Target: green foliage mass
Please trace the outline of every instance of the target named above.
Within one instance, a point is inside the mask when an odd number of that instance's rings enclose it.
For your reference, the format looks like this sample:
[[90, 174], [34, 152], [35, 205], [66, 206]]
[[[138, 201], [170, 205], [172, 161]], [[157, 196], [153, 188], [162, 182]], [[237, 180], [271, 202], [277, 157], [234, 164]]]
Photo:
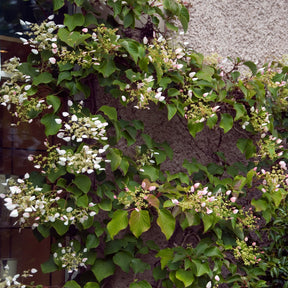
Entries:
[[[39, 238], [55, 237], [50, 259], [41, 266], [44, 274], [66, 269], [71, 277], [78, 270], [76, 279], [69, 278], [64, 287], [99, 288], [121, 271], [135, 276], [129, 288], [168, 287], [218, 287], [225, 283], [230, 287], [287, 287], [287, 267], [286, 232], [287, 204], [287, 128], [288, 67], [281, 61], [269, 63], [260, 68], [250, 61], [209, 58], [183, 47], [173, 48], [166, 39], [172, 31], [179, 31], [178, 23], [186, 32], [189, 20], [188, 8], [181, 1], [113, 0], [95, 2], [86, 0], [68, 0], [81, 12], [71, 15], [65, 14], [62, 25], [55, 24], [52, 17], [39, 24], [27, 24], [31, 30], [23, 41], [33, 49], [25, 64], [15, 58], [6, 63], [6, 71], [12, 75], [1, 87], [0, 100], [20, 122], [40, 122], [45, 130], [47, 154], [28, 156], [38, 170], [18, 181], [8, 180], [9, 188], [4, 198], [11, 217], [17, 217], [20, 226], [32, 225]], [[204, 165], [195, 159], [186, 159], [178, 171], [169, 171], [164, 164], [173, 161], [173, 150], [167, 142], [159, 143], [153, 139], [142, 121], [135, 116], [132, 120], [123, 119], [118, 110], [120, 106], [128, 111], [146, 109], [152, 113], [152, 109], [167, 111], [167, 122], [178, 117], [186, 126], [192, 138], [184, 140], [197, 144], [197, 134], [202, 131], [238, 134], [235, 142], [231, 141], [231, 150], [243, 154], [243, 162], [230, 163], [226, 158], [225, 151], [216, 151], [214, 162]], [[91, 79], [98, 82], [117, 106], [112, 106], [109, 100], [95, 112], [89, 109], [92, 95]], [[63, 0], [53, 0], [55, 14], [67, 3]], [[128, 37], [130, 31], [138, 31], [139, 35]], [[225, 61], [233, 68], [225, 71]], [[144, 271], [152, 271], [145, 280]], [[68, 236], [73, 244], [66, 246]], [[169, 34], [160, 32], [170, 28]], [[156, 230], [159, 236], [159, 241], [154, 236]]]

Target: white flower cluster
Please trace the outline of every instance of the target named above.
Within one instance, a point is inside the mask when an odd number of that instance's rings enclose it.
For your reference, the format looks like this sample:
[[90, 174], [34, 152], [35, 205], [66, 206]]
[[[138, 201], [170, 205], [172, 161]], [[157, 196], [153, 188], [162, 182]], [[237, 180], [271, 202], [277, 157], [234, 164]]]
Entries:
[[4, 201], [4, 205], [10, 212], [10, 217], [15, 218], [20, 217], [17, 222], [22, 226], [30, 217], [34, 217], [37, 211], [40, 211], [40, 214], [42, 214], [44, 209], [47, 205], [43, 195], [40, 194], [42, 188], [38, 187], [34, 187], [26, 180], [30, 177], [27, 173], [24, 180], [18, 178], [16, 182], [14, 179], [8, 179], [7, 183], [2, 183], [2, 185], [9, 186], [6, 193], [0, 194], [0, 196]]
[[[68, 121], [64, 124], [64, 128], [59, 130], [57, 136], [67, 142], [71, 141], [82, 142], [87, 139], [90, 139], [100, 141], [102, 140], [105, 141], [109, 139], [106, 136], [106, 132], [105, 128], [108, 124], [108, 123], [100, 120], [100, 117], [96, 116], [90, 117], [79, 117], [75, 114], [71, 115], [67, 112], [62, 112], [63, 117], [68, 118]], [[62, 119], [58, 118], [55, 120], [57, 124], [62, 124]]]
[[21, 24], [27, 26], [31, 29], [32, 32], [26, 32], [25, 35], [26, 34], [31, 37], [30, 39], [26, 39], [22, 35], [25, 33], [20, 32], [17, 32], [18, 36], [19, 35], [23, 37], [20, 37], [20, 38], [24, 45], [28, 45], [32, 48], [31, 52], [36, 55], [42, 50], [52, 50], [53, 54], [55, 54], [53, 50], [53, 45], [57, 40], [57, 34], [54, 32], [57, 30], [61, 27], [61, 25], [57, 25], [53, 20], [54, 19], [54, 15], [50, 15], [48, 19], [43, 22], [39, 25], [37, 24], [31, 23], [27, 21], [20, 20]]
[[27, 175], [25, 179], [19, 179], [16, 181], [13, 179], [8, 179], [7, 183], [2, 183], [5, 185], [9, 185], [7, 193], [0, 194], [0, 198], [4, 199], [4, 206], [10, 211], [10, 217], [15, 218], [19, 217], [16, 223], [22, 226], [26, 224], [32, 225], [32, 228], [36, 228], [40, 223], [53, 223], [57, 220], [63, 221], [66, 226], [79, 222], [82, 223], [87, 220], [90, 216], [92, 217], [96, 215], [94, 202], [89, 203], [88, 207], [79, 207], [75, 208], [69, 207], [62, 208], [62, 206], [57, 203], [61, 199], [60, 195], [64, 194], [63, 190], [49, 191], [44, 193], [43, 188], [35, 187], [28, 181], [30, 175]]
[[5, 287], [22, 288], [28, 287], [26, 285], [21, 283], [19, 279], [20, 278], [24, 278], [33, 277], [33, 274], [37, 273], [37, 269], [33, 268], [29, 270], [23, 272], [22, 275], [18, 274], [11, 276], [9, 273], [9, 267], [7, 264], [4, 268], [3, 278], [4, 280], [0, 282], [0, 287], [7, 288]]
[[63, 247], [61, 243], [58, 243], [58, 247], [57, 252], [54, 252], [53, 257], [55, 263], [62, 268], [63, 268], [67, 269], [68, 273], [72, 273], [73, 271], [77, 271], [79, 267], [86, 267], [85, 263], [88, 259], [82, 255], [88, 251], [87, 248], [84, 248], [83, 252], [76, 252], [73, 246], [73, 242], [70, 242], [70, 246]]
[[[100, 165], [103, 161], [103, 159], [99, 154], [105, 152], [110, 145], [106, 145], [102, 148], [98, 150], [91, 146], [87, 145], [83, 145], [80, 151], [74, 153], [70, 150], [65, 150], [57, 149], [59, 156], [59, 160], [57, 163], [62, 166], [66, 166], [72, 173], [76, 173], [78, 174], [82, 173], [86, 173], [90, 174], [94, 172], [94, 170], [103, 171], [106, 169]], [[104, 162], [110, 162], [110, 160], [104, 160]]]
[[[106, 131], [105, 127], [109, 124], [107, 122], [101, 121], [100, 117], [95, 116], [91, 117], [77, 117], [75, 114], [71, 115], [67, 112], [63, 112], [62, 116], [66, 117], [70, 116], [69, 120], [64, 124], [63, 129], [60, 129], [57, 137], [67, 142], [74, 141], [79, 143], [83, 142], [75, 153], [71, 150], [66, 150], [58, 148], [55, 150], [58, 152], [59, 156], [57, 163], [62, 166], [66, 166], [73, 173], [86, 173], [90, 174], [94, 172], [94, 170], [105, 170], [105, 168], [100, 164], [104, 162], [109, 162], [109, 160], [104, 160], [101, 155], [110, 147], [107, 143]], [[88, 140], [97, 142], [88, 145], [83, 143]], [[62, 120], [60, 118], [56, 119], [56, 123], [61, 124]]]

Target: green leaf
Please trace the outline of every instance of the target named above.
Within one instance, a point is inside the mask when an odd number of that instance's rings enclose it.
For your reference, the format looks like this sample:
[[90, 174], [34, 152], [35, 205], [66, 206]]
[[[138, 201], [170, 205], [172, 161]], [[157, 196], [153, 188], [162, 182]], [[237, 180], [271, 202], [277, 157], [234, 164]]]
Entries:
[[144, 166], [140, 169], [143, 170], [141, 173], [143, 176], [148, 177], [152, 181], [156, 181], [159, 177], [159, 170], [154, 167], [150, 166], [146, 166], [148, 165]]
[[49, 237], [50, 233], [50, 228], [42, 224], [40, 224], [37, 228], [37, 229], [44, 238], [45, 238]]
[[112, 209], [112, 203], [110, 199], [104, 199], [99, 203], [99, 207], [104, 211], [111, 211]]
[[207, 215], [208, 214], [203, 214], [202, 219], [204, 226], [204, 233], [206, 233], [215, 223], [215, 218], [213, 214]]
[[84, 34], [84, 35], [79, 32], [75, 31], [70, 32], [65, 28], [60, 28], [58, 31], [58, 35], [60, 40], [64, 42], [71, 47], [74, 48], [80, 44], [82, 44], [86, 39], [90, 37], [88, 34]]
[[104, 105], [100, 107], [99, 111], [101, 111], [111, 120], [117, 121], [117, 112], [115, 108], [114, 107], [106, 106], [108, 105]]
[[70, 32], [76, 28], [74, 27], [83, 26], [84, 22], [85, 22], [85, 18], [83, 14], [81, 13], [75, 13], [77, 14], [67, 15], [69, 14], [64, 14], [64, 26], [65, 24], [68, 28]]
[[58, 266], [54, 263], [53, 257], [51, 256], [48, 261], [42, 264], [41, 265], [41, 269], [43, 273], [51, 273], [57, 270], [58, 270]]
[[166, 107], [167, 105], [168, 113], [168, 120], [171, 120], [177, 112], [177, 107], [173, 104], [167, 104]]
[[169, 263], [172, 261], [174, 253], [172, 249], [170, 248], [166, 248], [164, 249], [159, 251], [156, 255], [156, 257], [160, 257], [162, 259], [160, 260], [161, 266], [162, 271], [168, 264]]
[[260, 199], [256, 200], [253, 198], [251, 202], [251, 203], [255, 208], [257, 213], [258, 212], [265, 211], [268, 207], [268, 203], [264, 200]]
[[286, 194], [286, 192], [283, 193], [283, 192], [282, 188], [278, 189], [280, 190], [274, 191], [273, 192], [271, 195], [271, 197], [274, 203], [276, 208], [278, 208], [280, 204], [284, 197], [282, 196]]
[[122, 47], [124, 47], [130, 55], [136, 64], [137, 64], [139, 56], [139, 43], [133, 40], [125, 40], [121, 42]]
[[141, 210], [138, 212], [135, 210], [133, 210], [130, 216], [129, 222], [129, 226], [131, 231], [137, 239], [142, 233], [143, 233], [149, 230], [151, 225], [150, 220], [150, 216], [148, 211], [146, 210]]
[[79, 207], [83, 207], [84, 208], [88, 207], [89, 201], [88, 196], [86, 195], [81, 195], [83, 196], [78, 197], [76, 201], [76, 205]]
[[257, 74], [257, 66], [254, 62], [250, 61], [247, 61], [243, 63], [245, 66], [249, 67], [249, 68], [254, 76], [255, 75]]
[[234, 103], [233, 107], [236, 111], [236, 115], [234, 119], [234, 121], [236, 121], [240, 119], [242, 117], [247, 114], [247, 112], [243, 104], [239, 103]]
[[124, 229], [128, 226], [128, 212], [124, 210], [116, 210], [113, 214], [112, 219], [107, 225], [107, 229], [111, 238], [113, 239], [115, 235], [117, 235], [119, 231], [120, 231]]
[[237, 144], [236, 144], [239, 150], [244, 154], [245, 154], [246, 159], [248, 159], [254, 156], [256, 152], [256, 148], [253, 143], [253, 140], [249, 139], [241, 138], [237, 140]]
[[189, 119], [188, 122], [188, 126], [187, 124], [189, 132], [195, 139], [197, 133], [202, 131], [204, 127], [204, 122], [200, 123], [195, 123], [193, 120]]
[[207, 121], [207, 126], [211, 129], [217, 124], [218, 120], [218, 116], [216, 114], [214, 115], [213, 116], [208, 118]]
[[71, 72], [67, 71], [62, 71], [64, 72], [60, 72], [58, 76], [57, 85], [59, 85], [62, 81], [67, 80], [72, 80], [72, 76]]
[[104, 60], [103, 58], [100, 66], [95, 66], [93, 67], [101, 73], [102, 73], [104, 77], [108, 77], [114, 73], [117, 69], [116, 64], [115, 66], [114, 58], [113, 56], [105, 55]]
[[169, 29], [173, 31], [177, 31], [176, 32], [178, 31], [178, 27], [173, 24], [169, 22], [165, 22], [167, 29]]
[[121, 162], [120, 167], [123, 172], [124, 177], [126, 174], [127, 174], [129, 166], [129, 161], [127, 159], [123, 158], [122, 158]]
[[24, 73], [23, 74], [31, 76], [32, 78], [40, 74], [38, 73], [40, 72], [36, 72], [36, 68], [32, 66], [32, 63], [27, 62], [25, 63], [21, 63], [18, 68], [20, 72]]
[[205, 66], [203, 65], [202, 69], [196, 73], [195, 77], [199, 78], [197, 79], [205, 80], [209, 82], [212, 82], [212, 77], [215, 71], [214, 70], [211, 66]]
[[74, 3], [79, 7], [83, 5], [84, 1], [85, 0], [74, 0]]
[[55, 122], [55, 119], [60, 118], [54, 114], [45, 114], [41, 119], [41, 121], [40, 121], [45, 127], [45, 132], [46, 136], [54, 135], [58, 132], [62, 125]]
[[211, 257], [217, 257], [222, 258], [223, 256], [223, 254], [222, 253], [218, 247], [212, 246], [214, 247], [209, 247], [205, 250], [204, 254], [206, 255], [204, 256]]
[[87, 282], [84, 287], [85, 288], [100, 288], [99, 284], [95, 282]]
[[56, 232], [61, 236], [63, 235], [68, 231], [69, 227], [68, 225], [64, 225], [64, 222], [57, 219], [56, 218], [55, 222], [53, 222], [51, 223], [53, 227], [54, 229], [55, 227]]
[[49, 173], [47, 176], [48, 180], [52, 183], [54, 183], [60, 176], [61, 178], [61, 176], [66, 174], [66, 170], [65, 167], [61, 166], [59, 167], [58, 167], [51, 171]]
[[109, 151], [109, 152], [106, 157], [107, 157], [108, 160], [111, 160], [111, 163], [110, 163], [112, 171], [115, 171], [120, 165], [122, 161], [122, 151], [119, 150], [115, 148], [111, 148]]
[[219, 125], [222, 129], [223, 127], [224, 133], [227, 133], [233, 126], [233, 118], [230, 114], [226, 113], [222, 114], [221, 115], [221, 120]]
[[69, 281], [64, 284], [64, 287], [66, 288], [81, 288], [81, 287], [76, 281], [72, 280]]
[[142, 273], [146, 270], [150, 270], [151, 269], [150, 265], [142, 261], [141, 259], [137, 258], [133, 258], [130, 265], [133, 270], [135, 274]]
[[187, 287], [191, 285], [194, 281], [194, 276], [192, 271], [190, 270], [178, 269], [176, 272], [176, 278], [182, 282], [183, 282], [185, 287]]
[[89, 249], [98, 247], [100, 242], [98, 236], [97, 238], [95, 234], [88, 234], [87, 238], [86, 239], [86, 248]]
[[152, 288], [152, 287], [146, 280], [142, 280], [140, 281], [131, 283], [129, 286], [129, 288]]
[[47, 103], [48, 105], [52, 105], [54, 112], [55, 114], [58, 111], [61, 105], [61, 101], [60, 98], [54, 95], [48, 95], [46, 98]]
[[122, 10], [122, 6], [121, 1], [116, 1], [114, 2], [113, 0], [109, 0], [108, 3], [108, 5], [112, 7], [114, 12], [114, 18], [116, 18], [116, 16], [120, 14]]
[[73, 181], [73, 182], [79, 189], [85, 193], [88, 193], [91, 187], [91, 180], [88, 176], [81, 174], [79, 175], [77, 175]]
[[222, 175], [224, 173], [224, 169], [223, 166], [218, 165], [215, 163], [209, 163], [207, 166], [208, 172], [213, 175]]
[[47, 72], [42, 72], [44, 73], [40, 73], [38, 76], [34, 77], [33, 81], [33, 85], [37, 85], [36, 86], [43, 83], [47, 84], [53, 81], [53, 78], [51, 73]]
[[113, 256], [113, 262], [121, 268], [123, 272], [129, 273], [130, 267], [130, 263], [133, 258], [130, 253], [121, 251], [117, 253]]
[[123, 25], [124, 23], [124, 28], [128, 28], [128, 27], [132, 26], [132, 28], [134, 28], [135, 22], [134, 17], [132, 12], [130, 11], [124, 18]]
[[169, 210], [165, 209], [160, 209], [159, 208], [158, 213], [157, 223], [160, 228], [162, 232], [166, 237], [167, 241], [173, 234], [175, 229], [176, 220], [175, 219]]
[[202, 261], [197, 259], [193, 259], [192, 262], [195, 264], [196, 268], [196, 276], [199, 277], [203, 276], [203, 275], [207, 274], [209, 275], [211, 271], [211, 270], [208, 263], [206, 262], [203, 263]]
[[64, 6], [65, 2], [65, 0], [53, 0], [53, 9], [54, 11], [58, 10]]
[[179, 11], [179, 7], [178, 3], [174, 0], [164, 0], [163, 3], [163, 5], [164, 9], [165, 9], [171, 12], [172, 14], [176, 15], [180, 14], [178, 13]]
[[160, 201], [159, 200], [155, 195], [151, 194], [150, 193], [147, 197], [147, 199], [146, 199], [149, 204], [157, 209], [158, 209], [160, 205]]
[[114, 274], [115, 267], [114, 263], [110, 260], [97, 259], [91, 269], [96, 278], [98, 282], [100, 282], [104, 279]]
[[187, 32], [188, 28], [188, 26], [190, 18], [188, 9], [186, 7], [182, 6], [179, 13], [178, 17], [182, 25], [184, 32]]
[[97, 18], [91, 13], [87, 13], [85, 16], [85, 21], [84, 26], [87, 27], [91, 25], [97, 25], [98, 23]]

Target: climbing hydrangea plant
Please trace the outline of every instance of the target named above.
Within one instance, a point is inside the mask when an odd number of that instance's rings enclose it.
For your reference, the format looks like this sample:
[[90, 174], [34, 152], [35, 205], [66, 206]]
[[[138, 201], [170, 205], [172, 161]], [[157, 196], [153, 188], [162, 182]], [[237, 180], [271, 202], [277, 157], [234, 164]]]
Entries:
[[[29, 32], [20, 35], [24, 45], [31, 46], [31, 53], [24, 64], [16, 57], [6, 63], [6, 72], [11, 76], [0, 88], [0, 102], [13, 114], [16, 126], [24, 122], [40, 122], [46, 134], [45, 144], [46, 153], [28, 156], [36, 171], [16, 179], [9, 179], [5, 184], [6, 192], [0, 195], [12, 218], [22, 227], [29, 225], [43, 238], [53, 237], [52, 230], [57, 232], [56, 243], [52, 244], [50, 260], [42, 264], [42, 272], [47, 273], [66, 269], [70, 277], [63, 287], [102, 287], [111, 277], [117, 277], [118, 267], [125, 273], [134, 273], [134, 282], [128, 284], [130, 288], [163, 287], [219, 287], [223, 284], [233, 287], [270, 287], [280, 276], [277, 266], [266, 260], [275, 249], [262, 241], [265, 232], [256, 234], [255, 230], [266, 229], [286, 207], [288, 187], [286, 136], [287, 138], [287, 66], [279, 60], [259, 68], [251, 61], [224, 59], [231, 62], [232, 70], [226, 71], [221, 57], [208, 58], [185, 47], [171, 47], [168, 40], [172, 33], [163, 30], [178, 31], [177, 22], [186, 32], [189, 19], [189, 12], [183, 1], [169, 0], [158, 1], [136, 0], [92, 1], [68, 0], [82, 13], [64, 14], [64, 23], [56, 24], [52, 15], [41, 24], [23, 23], [30, 28]], [[167, 122], [176, 117], [186, 124], [192, 140], [197, 142], [197, 134], [203, 130], [212, 133], [217, 130], [223, 133], [239, 131], [236, 146], [243, 155], [243, 163], [228, 163], [222, 151], [217, 151], [217, 161], [204, 166], [200, 159], [186, 159], [178, 171], [169, 171], [164, 164], [173, 160], [173, 150], [167, 142], [158, 143], [147, 134], [143, 122], [136, 118], [140, 109], [150, 110], [152, 106], [167, 111]], [[109, 101], [95, 111], [88, 105], [93, 97], [91, 79], [99, 84], [117, 106], [112, 106]], [[147, 241], [154, 226], [159, 228], [167, 242]], [[119, 108], [137, 111], [133, 120], [122, 119]], [[65, 4], [65, 0], [54, 0], [54, 10], [57, 14]], [[140, 22], [143, 26], [140, 35], [127, 36]], [[193, 228], [198, 234], [193, 244], [187, 240]], [[105, 10], [109, 16], [101, 20], [96, 8]], [[16, 278], [4, 280], [6, 286], [17, 285]], [[238, 71], [241, 66], [249, 69], [250, 73], [243, 75]], [[146, 263], [143, 257], [146, 254], [155, 260]], [[152, 270], [149, 277], [143, 277], [145, 270]], [[179, 234], [183, 236], [180, 242], [174, 239]], [[65, 240], [69, 235], [71, 242], [70, 247]], [[71, 227], [74, 232], [72, 236], [68, 231]], [[272, 266], [274, 275], [268, 274]]]

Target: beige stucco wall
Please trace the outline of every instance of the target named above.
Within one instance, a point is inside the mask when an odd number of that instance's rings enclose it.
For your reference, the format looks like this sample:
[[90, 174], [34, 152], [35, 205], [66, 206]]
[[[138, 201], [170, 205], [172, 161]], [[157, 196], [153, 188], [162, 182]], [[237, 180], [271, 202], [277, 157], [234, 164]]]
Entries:
[[199, 52], [206, 54], [216, 52], [222, 56], [239, 57], [249, 60], [262, 62], [282, 56], [284, 54], [288, 54], [288, 39], [287, 35], [288, 19], [288, 0], [201, 0], [185, 0], [189, 3], [190, 23], [188, 31], [183, 37], [185, 41], [189, 42], [188, 46]]

